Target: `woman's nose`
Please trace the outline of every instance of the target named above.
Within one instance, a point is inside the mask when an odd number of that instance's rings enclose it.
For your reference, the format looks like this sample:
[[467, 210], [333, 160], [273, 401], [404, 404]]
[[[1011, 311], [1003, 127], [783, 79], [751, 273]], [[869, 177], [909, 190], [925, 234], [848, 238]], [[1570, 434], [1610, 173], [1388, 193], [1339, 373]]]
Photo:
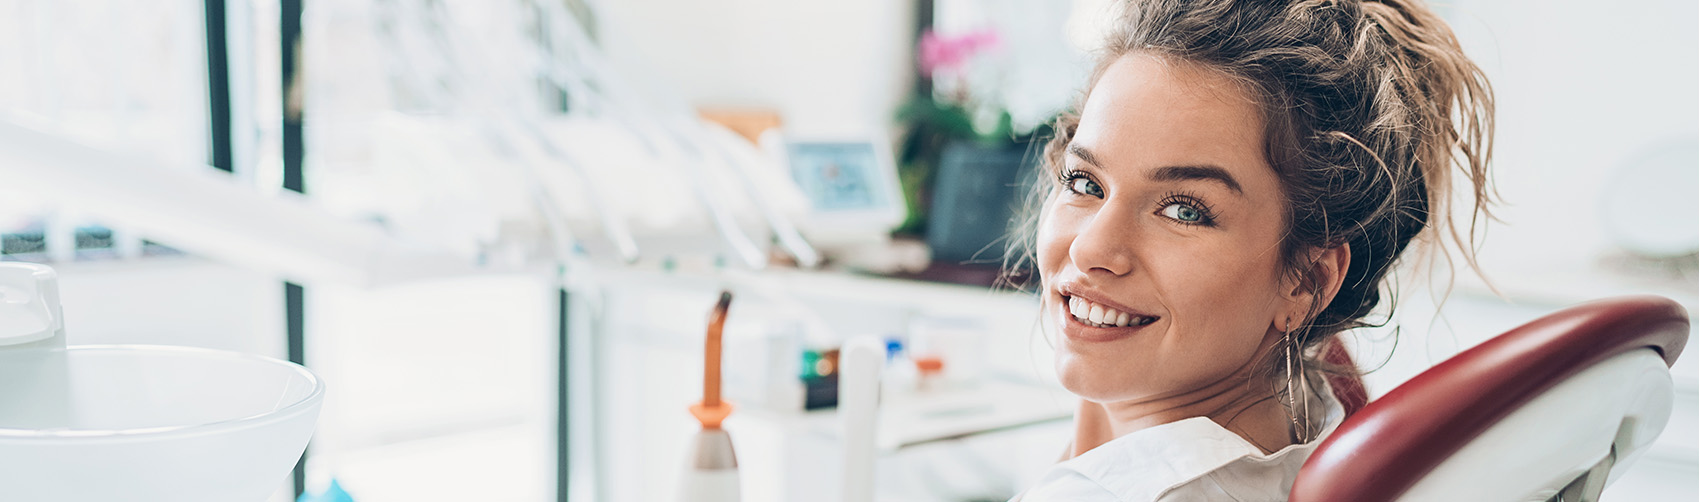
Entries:
[[1136, 211], [1130, 211], [1113, 204], [1106, 204], [1082, 227], [1071, 243], [1069, 251], [1070, 257], [1076, 267], [1086, 274], [1106, 273], [1116, 276], [1125, 275], [1133, 271], [1137, 238]]

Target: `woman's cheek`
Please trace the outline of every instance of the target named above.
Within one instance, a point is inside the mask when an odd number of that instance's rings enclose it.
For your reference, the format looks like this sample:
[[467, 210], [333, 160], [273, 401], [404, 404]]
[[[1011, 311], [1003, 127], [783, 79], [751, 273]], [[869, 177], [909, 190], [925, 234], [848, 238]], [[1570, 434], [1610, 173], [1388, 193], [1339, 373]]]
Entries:
[[1047, 279], [1058, 270], [1060, 264], [1057, 260], [1060, 253], [1066, 253], [1066, 243], [1058, 234], [1058, 225], [1054, 220], [1056, 212], [1048, 210], [1042, 215], [1036, 235], [1036, 257], [1040, 269], [1041, 279]]
[[1041, 269], [1041, 274], [1047, 276], [1057, 270], [1067, 256], [1070, 244], [1078, 232], [1080, 222], [1083, 218], [1078, 209], [1053, 204], [1048, 204], [1042, 215], [1036, 235], [1037, 258]]

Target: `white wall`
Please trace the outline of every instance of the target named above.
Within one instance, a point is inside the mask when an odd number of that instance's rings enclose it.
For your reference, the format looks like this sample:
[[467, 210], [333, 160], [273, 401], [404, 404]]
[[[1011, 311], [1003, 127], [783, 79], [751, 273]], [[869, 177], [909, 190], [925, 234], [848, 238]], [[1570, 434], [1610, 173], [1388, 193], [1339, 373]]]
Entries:
[[150, 156], [172, 166], [188, 168], [205, 163], [207, 155], [207, 84], [202, 1], [174, 0], [144, 3], [104, 0], [0, 1], [0, 118], [61, 130], [81, 141]]
[[604, 48], [632, 81], [650, 81], [682, 96], [693, 106], [765, 107], [779, 110], [790, 132], [805, 136], [864, 135], [890, 129], [898, 106], [906, 99], [913, 74], [914, 8], [912, 1], [832, 2], [821, 0], [731, 0], [706, 2], [686, 0], [622, 0], [600, 2], [598, 33]]
[[[1478, 0], [1457, 0], [1445, 12], [1469, 54], [1483, 68], [1494, 87], [1498, 106], [1495, 157], [1492, 170], [1506, 204], [1499, 212], [1505, 222], [1493, 227], [1479, 257], [1492, 278], [1516, 289], [1557, 275], [1573, 282], [1615, 249], [1608, 233], [1602, 216], [1602, 190], [1642, 152], [1662, 142], [1694, 142], [1698, 134], [1700, 74], [1696, 2], [1680, 0], [1638, 0], [1625, 2]], [[1648, 201], [1646, 218], [1692, 218], [1700, 187], [1685, 187], [1686, 201]], [[1642, 180], [1655, 187], [1665, 180]]]
[[283, 311], [283, 284], [280, 279], [221, 263], [190, 257], [170, 257], [133, 260], [113, 260], [50, 264], [60, 275], [61, 299], [66, 318], [67, 343], [74, 345], [93, 344], [147, 344], [196, 346], [282, 358], [286, 356]]

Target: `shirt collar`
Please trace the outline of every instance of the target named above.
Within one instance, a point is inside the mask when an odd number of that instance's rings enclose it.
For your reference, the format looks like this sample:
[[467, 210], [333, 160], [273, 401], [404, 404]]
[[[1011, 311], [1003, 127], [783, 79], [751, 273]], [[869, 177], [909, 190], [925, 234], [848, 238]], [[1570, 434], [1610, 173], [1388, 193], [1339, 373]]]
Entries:
[[1312, 410], [1325, 410], [1320, 416], [1310, 417], [1322, 431], [1308, 443], [1290, 445], [1271, 453], [1266, 453], [1239, 435], [1228, 430], [1206, 417], [1194, 417], [1147, 428], [1121, 436], [1065, 462], [1058, 466], [1077, 472], [1127, 500], [1155, 500], [1168, 490], [1242, 459], [1258, 462], [1279, 461], [1291, 455], [1308, 456], [1321, 439], [1331, 434], [1344, 417], [1343, 410], [1324, 380], [1318, 392], [1309, 393]]

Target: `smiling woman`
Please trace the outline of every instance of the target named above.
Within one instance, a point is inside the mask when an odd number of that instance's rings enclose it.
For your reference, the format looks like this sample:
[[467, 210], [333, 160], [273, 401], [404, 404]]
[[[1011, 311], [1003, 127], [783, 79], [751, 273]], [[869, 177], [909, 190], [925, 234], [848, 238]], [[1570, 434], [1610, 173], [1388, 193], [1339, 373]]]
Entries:
[[[1307, 299], [1291, 293], [1308, 293], [1282, 273], [1279, 249], [1284, 232], [1282, 191], [1276, 173], [1263, 158], [1262, 124], [1257, 107], [1230, 78], [1183, 62], [1169, 63], [1150, 55], [1129, 54], [1108, 66], [1082, 109], [1082, 117], [1059, 171], [1059, 183], [1039, 225], [1038, 265], [1050, 301], [1071, 307], [1057, 310], [1059, 372], [1064, 385], [1090, 402], [1101, 403], [1123, 429], [1143, 428], [1195, 416], [1224, 415], [1222, 422], [1267, 452], [1288, 443], [1285, 414], [1264, 386], [1246, 386], [1262, 359], [1280, 339], [1281, 317]], [[1346, 256], [1346, 248], [1327, 249], [1327, 257]], [[1336, 259], [1324, 272], [1342, 268]], [[1338, 273], [1324, 282], [1338, 284]], [[1076, 452], [1094, 445], [1079, 443]]]
[[1336, 333], [1367, 324], [1392, 266], [1413, 240], [1438, 244], [1444, 235], [1469, 253], [1447, 210], [1454, 164], [1471, 185], [1470, 221], [1486, 216], [1492, 101], [1486, 82], [1437, 15], [1415, 0], [1360, 1], [1136, 0], [1128, 3], [1075, 115], [1063, 116], [1046, 151], [1046, 174], [1056, 181], [1040, 185], [1030, 239], [1019, 239], [1012, 256], [1036, 263], [1060, 381], [1082, 399], [1068, 456], [1023, 497], [1027, 500], [1283, 500], [1311, 448], [1347, 414], [1330, 383], [1356, 385], [1354, 370], [1326, 353], [1337, 351]]

